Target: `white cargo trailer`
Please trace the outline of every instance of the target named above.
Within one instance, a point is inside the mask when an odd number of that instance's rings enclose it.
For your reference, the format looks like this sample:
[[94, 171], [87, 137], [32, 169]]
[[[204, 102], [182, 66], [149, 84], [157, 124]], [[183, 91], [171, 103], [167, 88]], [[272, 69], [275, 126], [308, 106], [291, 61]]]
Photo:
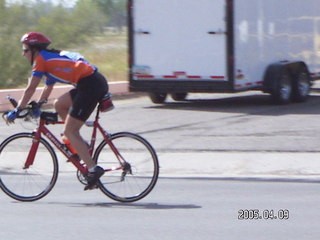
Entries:
[[167, 94], [171, 94], [175, 100], [183, 100], [189, 92], [236, 92], [250, 90], [260, 90], [270, 94], [276, 103], [287, 103], [291, 101], [304, 101], [308, 97], [313, 80], [320, 79], [320, 7], [319, 0], [128, 0], [129, 38], [129, 58], [130, 90], [148, 92], [153, 102], [160, 103], [164, 101]]

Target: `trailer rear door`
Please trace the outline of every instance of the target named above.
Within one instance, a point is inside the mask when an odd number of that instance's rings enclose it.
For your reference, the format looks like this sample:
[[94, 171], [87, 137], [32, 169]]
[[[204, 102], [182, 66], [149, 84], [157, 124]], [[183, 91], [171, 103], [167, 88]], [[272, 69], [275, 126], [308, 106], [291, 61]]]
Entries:
[[133, 74], [133, 80], [145, 79], [170, 79], [199, 80], [203, 79], [215, 81], [227, 81], [226, 54], [226, 12], [225, 0], [133, 0], [131, 16], [132, 24], [131, 36], [133, 49], [131, 58], [133, 64], [131, 70]]

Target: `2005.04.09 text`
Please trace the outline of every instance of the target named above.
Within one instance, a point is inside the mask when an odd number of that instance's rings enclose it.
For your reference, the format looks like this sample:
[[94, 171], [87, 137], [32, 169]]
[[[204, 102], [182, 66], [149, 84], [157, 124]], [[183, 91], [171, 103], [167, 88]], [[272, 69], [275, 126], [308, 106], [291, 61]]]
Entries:
[[285, 209], [281, 209], [276, 211], [274, 210], [270, 210], [266, 209], [261, 212], [260, 210], [256, 209], [240, 209], [238, 212], [238, 219], [241, 220], [256, 220], [265, 219], [263, 220], [271, 219], [271, 220], [275, 219], [284, 220], [288, 220], [289, 218], [289, 210]]

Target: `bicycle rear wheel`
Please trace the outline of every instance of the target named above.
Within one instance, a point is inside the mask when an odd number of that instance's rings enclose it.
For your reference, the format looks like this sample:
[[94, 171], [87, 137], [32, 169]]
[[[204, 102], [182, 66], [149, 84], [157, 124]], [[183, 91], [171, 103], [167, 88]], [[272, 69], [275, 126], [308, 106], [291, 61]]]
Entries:
[[6, 194], [15, 199], [21, 201], [34, 201], [40, 199], [49, 193], [55, 184], [58, 174], [58, 163], [56, 155], [53, 149], [48, 142], [41, 138], [40, 140], [38, 149], [33, 163], [28, 169], [23, 169], [33, 141], [33, 137], [31, 133], [19, 133], [9, 137], [1, 143], [0, 148], [0, 187]]
[[159, 173], [159, 165], [156, 153], [152, 146], [146, 140], [140, 136], [129, 132], [122, 132], [111, 135], [110, 139], [117, 150], [126, 161], [127, 171], [120, 169], [120, 165], [115, 153], [111, 149], [105, 140], [98, 146], [93, 159], [98, 163], [98, 165], [106, 169], [106, 173], [100, 178], [99, 186], [102, 192], [112, 199], [121, 202], [133, 202], [141, 199], [148, 195], [155, 185], [157, 181]]

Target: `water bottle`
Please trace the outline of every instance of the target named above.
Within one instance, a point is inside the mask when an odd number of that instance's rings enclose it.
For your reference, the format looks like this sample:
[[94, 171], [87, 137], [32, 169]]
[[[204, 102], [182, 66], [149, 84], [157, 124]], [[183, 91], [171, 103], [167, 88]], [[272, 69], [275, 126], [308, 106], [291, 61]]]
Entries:
[[65, 145], [69, 150], [72, 154], [77, 154], [77, 152], [73, 146], [71, 144], [69, 140], [70, 139], [68, 139], [64, 136], [62, 134], [62, 140]]

